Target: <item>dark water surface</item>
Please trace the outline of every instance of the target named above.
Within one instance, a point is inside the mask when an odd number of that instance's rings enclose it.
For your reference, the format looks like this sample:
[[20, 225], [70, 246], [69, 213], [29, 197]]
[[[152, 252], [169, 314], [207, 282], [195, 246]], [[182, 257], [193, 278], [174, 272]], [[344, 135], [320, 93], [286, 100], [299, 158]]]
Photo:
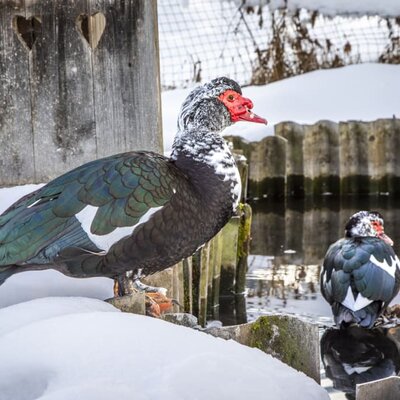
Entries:
[[[330, 244], [343, 237], [345, 224], [352, 214], [361, 210], [371, 210], [378, 211], [383, 215], [385, 223], [385, 232], [393, 239], [395, 252], [400, 255], [400, 199], [394, 199], [386, 196], [340, 198], [325, 197], [317, 200], [261, 201], [252, 203], [253, 215], [251, 252], [247, 277], [247, 292], [245, 298], [247, 315], [242, 316], [236, 303], [236, 322], [252, 321], [261, 315], [280, 312], [292, 314], [319, 324], [321, 328], [322, 344], [327, 371], [322, 368], [322, 383], [330, 393], [332, 399], [353, 398], [351, 394], [357, 383], [390, 375], [399, 369], [400, 362], [398, 351], [394, 352], [393, 342], [382, 333], [371, 334], [356, 330], [343, 335], [329, 329], [332, 324], [332, 320], [330, 307], [321, 296], [319, 286], [319, 276], [322, 260]], [[344, 358], [343, 363], [334, 357]], [[329, 353], [333, 348], [335, 357]], [[400, 302], [398, 297], [394, 302]], [[349, 393], [346, 398], [344, 392]], [[339, 388], [337, 392], [333, 387]]]

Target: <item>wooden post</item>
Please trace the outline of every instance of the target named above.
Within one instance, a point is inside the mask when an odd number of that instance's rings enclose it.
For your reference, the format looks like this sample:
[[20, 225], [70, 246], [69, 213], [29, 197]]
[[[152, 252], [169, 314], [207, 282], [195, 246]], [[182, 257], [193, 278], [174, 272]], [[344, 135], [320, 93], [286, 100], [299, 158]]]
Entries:
[[248, 267], [247, 260], [250, 251], [251, 231], [252, 210], [249, 204], [242, 204], [241, 212], [238, 230], [237, 260], [235, 283], [235, 294], [242, 294], [245, 292], [246, 284], [246, 275]]
[[207, 309], [208, 287], [209, 270], [210, 254], [210, 242], [207, 242], [200, 251], [200, 273], [198, 301], [198, 305], [199, 309], [197, 317], [200, 325], [205, 326], [207, 318]]
[[370, 159], [371, 192], [395, 195], [400, 194], [400, 159], [399, 155], [400, 137], [400, 121], [395, 119], [381, 119], [370, 123], [371, 129], [369, 139], [369, 147], [368, 151]]
[[237, 260], [237, 256], [238, 234], [240, 218], [234, 216], [222, 230], [223, 243], [221, 267], [220, 290], [220, 294], [230, 296], [235, 294], [235, 284]]
[[304, 197], [304, 173], [303, 152], [304, 130], [304, 126], [293, 122], [283, 122], [275, 125], [275, 135], [279, 135], [287, 140], [286, 169], [286, 193], [288, 196], [299, 197]]
[[43, 0], [32, 2], [0, 2], [0, 161], [0, 185], [11, 185], [30, 182], [44, 182], [70, 169], [95, 158], [125, 151], [145, 149], [158, 151], [162, 149], [157, 17], [156, 0], [90, 0], [75, 2], [64, 0]]
[[369, 168], [368, 163], [370, 154], [369, 153], [370, 123], [355, 121], [349, 121], [339, 123], [339, 149], [340, 169], [341, 195], [361, 195], [369, 193]]
[[184, 304], [184, 311], [187, 313], [193, 313], [193, 297], [192, 290], [193, 286], [192, 271], [192, 258], [190, 257], [182, 261], [183, 265], [183, 273], [184, 301], [183, 306]]
[[283, 197], [285, 193], [286, 161], [286, 152], [287, 140], [279, 136], [269, 136], [254, 144], [249, 161], [249, 191], [251, 196], [255, 198], [274, 198]]
[[306, 194], [319, 196], [329, 194], [338, 195], [340, 191], [339, 184], [339, 150], [338, 146], [339, 142], [338, 124], [328, 121], [320, 121], [315, 124], [310, 126], [305, 126], [304, 147], [304, 165], [305, 187]]

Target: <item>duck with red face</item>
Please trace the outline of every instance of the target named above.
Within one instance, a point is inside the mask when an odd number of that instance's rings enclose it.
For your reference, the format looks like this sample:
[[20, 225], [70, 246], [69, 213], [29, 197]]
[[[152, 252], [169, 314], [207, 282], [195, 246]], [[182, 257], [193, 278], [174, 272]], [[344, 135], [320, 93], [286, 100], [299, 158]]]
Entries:
[[20, 199], [0, 216], [0, 284], [13, 274], [29, 270], [53, 268], [73, 277], [106, 276], [118, 280], [118, 294], [122, 295], [130, 292], [139, 271], [144, 275], [152, 274], [171, 266], [191, 255], [223, 227], [234, 213], [240, 198], [240, 177], [232, 154], [221, 134], [226, 127], [240, 120], [262, 123], [267, 121], [252, 112], [253, 103], [243, 96], [239, 84], [223, 76], [194, 89], [184, 102], [178, 120], [178, 129], [170, 158], [149, 151], [133, 151], [114, 155], [85, 164], [55, 179], [36, 191]]
[[376, 320], [383, 312], [398, 292], [400, 287], [400, 261], [392, 249], [393, 241], [385, 234], [383, 217], [377, 212], [359, 211], [350, 218], [345, 227], [345, 237], [330, 246], [324, 259], [321, 275], [321, 290], [324, 297], [331, 305], [336, 325], [340, 327], [344, 327], [354, 324], [367, 328], [372, 328]]

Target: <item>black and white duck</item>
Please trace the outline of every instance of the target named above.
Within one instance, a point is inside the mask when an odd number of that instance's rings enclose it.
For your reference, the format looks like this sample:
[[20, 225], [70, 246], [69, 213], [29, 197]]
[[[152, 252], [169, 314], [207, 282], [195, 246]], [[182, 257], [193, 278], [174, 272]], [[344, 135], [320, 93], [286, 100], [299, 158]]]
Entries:
[[355, 323], [362, 327], [372, 328], [377, 318], [384, 312], [386, 308], [399, 291], [400, 283], [400, 263], [392, 247], [393, 242], [384, 232], [384, 221], [382, 216], [377, 212], [359, 211], [350, 218], [345, 227], [345, 237], [339, 240], [330, 246], [324, 258], [320, 281], [322, 294], [331, 306], [336, 326], [344, 327]]
[[224, 226], [234, 213], [240, 198], [241, 186], [239, 173], [229, 147], [221, 135], [222, 130], [240, 120], [262, 123], [267, 121], [252, 112], [253, 103], [243, 96], [240, 86], [233, 80], [222, 77], [194, 89], [183, 103], [178, 121], [178, 128], [170, 158], [148, 151], [135, 151], [114, 155], [87, 163], [60, 176], [34, 192], [23, 197], [7, 209], [0, 217], [0, 284], [15, 273], [52, 268], [72, 277], [88, 277], [103, 276], [117, 279], [121, 282], [119, 295], [129, 286], [126, 282], [136, 277], [137, 272], [148, 275], [164, 269], [191, 255], [202, 245], [209, 240]]

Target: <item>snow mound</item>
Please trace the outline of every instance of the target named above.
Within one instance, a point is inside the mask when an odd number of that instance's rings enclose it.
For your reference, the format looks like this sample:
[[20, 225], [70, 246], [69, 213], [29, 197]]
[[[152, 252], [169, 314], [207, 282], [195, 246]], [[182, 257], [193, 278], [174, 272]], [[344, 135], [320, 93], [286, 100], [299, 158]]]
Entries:
[[[191, 399], [231, 399], [258, 398], [309, 400], [329, 399], [328, 394], [311, 379], [256, 349], [249, 348], [232, 341], [225, 341], [194, 330], [147, 317], [111, 311], [111, 307], [97, 300], [77, 298], [53, 298], [33, 301], [9, 307], [2, 312], [0, 319], [3, 332], [9, 332], [0, 336], [0, 400], [65, 400], [73, 398], [82, 398], [86, 400], [105, 400], [117, 398], [121, 400], [162, 398], [166, 400]], [[29, 322], [26, 315], [33, 312], [32, 318]]]

